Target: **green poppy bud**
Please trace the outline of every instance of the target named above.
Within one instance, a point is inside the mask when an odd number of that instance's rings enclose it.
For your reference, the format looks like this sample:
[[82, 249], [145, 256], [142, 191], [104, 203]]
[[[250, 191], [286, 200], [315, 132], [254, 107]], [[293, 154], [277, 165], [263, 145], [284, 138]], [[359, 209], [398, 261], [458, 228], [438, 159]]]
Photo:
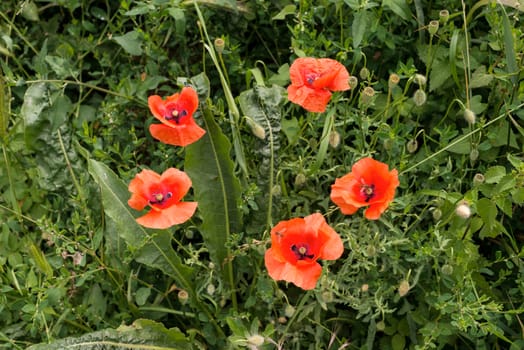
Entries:
[[417, 89], [414, 94], [413, 97], [414, 102], [416, 106], [420, 107], [420, 106], [424, 105], [427, 99], [426, 93], [421, 89]]

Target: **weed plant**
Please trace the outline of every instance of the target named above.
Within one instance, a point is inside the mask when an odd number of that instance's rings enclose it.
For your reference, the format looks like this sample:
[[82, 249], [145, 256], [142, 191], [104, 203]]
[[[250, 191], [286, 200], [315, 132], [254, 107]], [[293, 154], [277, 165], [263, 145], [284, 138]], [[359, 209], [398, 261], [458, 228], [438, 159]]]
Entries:
[[[192, 0], [105, 1], [69, 0], [9, 0], [0, 2], [0, 318], [0, 347], [7, 349], [447, 349], [524, 349], [524, 210], [524, 91], [522, 6], [516, 1], [295, 0], [276, 1]], [[319, 212], [342, 239], [345, 251], [337, 261], [320, 261], [323, 269], [315, 288], [309, 291], [270, 277], [264, 263], [272, 228], [280, 221], [307, 216]], [[128, 183], [144, 168], [160, 173], [172, 167], [186, 171], [194, 185], [184, 200], [200, 203], [191, 220], [164, 230], [147, 229], [134, 221], [142, 214], [128, 207]], [[374, 158], [397, 170], [400, 183], [392, 203], [378, 220], [368, 220], [361, 211], [345, 216], [330, 198], [331, 185], [364, 157]], [[299, 57], [332, 58], [349, 70], [351, 90], [334, 92], [325, 112], [316, 114], [288, 101], [289, 67]], [[195, 87], [200, 101], [194, 120], [206, 130], [206, 137], [184, 148], [164, 144], [152, 138], [148, 127], [156, 122], [147, 106], [149, 95], [172, 96], [184, 86]]]

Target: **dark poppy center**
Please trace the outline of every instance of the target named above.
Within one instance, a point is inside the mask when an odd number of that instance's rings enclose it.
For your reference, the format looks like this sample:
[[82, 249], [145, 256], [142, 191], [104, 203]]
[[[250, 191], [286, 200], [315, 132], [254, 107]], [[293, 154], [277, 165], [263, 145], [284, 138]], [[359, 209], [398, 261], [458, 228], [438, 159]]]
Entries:
[[186, 109], [181, 110], [173, 109], [166, 115], [163, 117], [168, 121], [173, 121], [177, 124], [179, 124], [181, 120], [182, 119], [189, 114]]
[[365, 198], [365, 202], [369, 202], [374, 196], [375, 194], [375, 185], [373, 184], [369, 185], [365, 184], [363, 184], [360, 189], [360, 191], [361, 195]]
[[166, 201], [172, 197], [172, 193], [170, 192], [164, 193], [166, 194], [159, 192], [152, 194], [150, 199], [149, 202], [150, 205], [162, 205]]
[[310, 249], [308, 244], [302, 243], [300, 244], [293, 244], [291, 247], [292, 252], [294, 253], [297, 260], [312, 259], [314, 258], [314, 254], [310, 254]]
[[308, 73], [310, 74], [306, 74], [306, 82], [310, 85], [312, 85], [315, 81], [316, 80], [320, 77], [320, 75], [316, 73]]

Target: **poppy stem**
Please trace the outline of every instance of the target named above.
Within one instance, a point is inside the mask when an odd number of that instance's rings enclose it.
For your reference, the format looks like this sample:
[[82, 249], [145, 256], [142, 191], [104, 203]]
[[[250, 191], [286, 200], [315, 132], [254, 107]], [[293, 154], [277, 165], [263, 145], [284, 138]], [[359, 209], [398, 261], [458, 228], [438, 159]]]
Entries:
[[413, 170], [422, 164], [430, 160], [454, 146], [469, 138], [473, 135], [481, 131], [485, 128], [509, 115], [515, 111], [520, 109], [520, 108], [524, 107], [524, 103], [522, 103], [504, 112], [495, 118], [486, 123], [487, 124], [482, 125], [468, 133], [457, 139], [441, 149], [415, 164], [407, 169], [400, 172], [400, 176]]

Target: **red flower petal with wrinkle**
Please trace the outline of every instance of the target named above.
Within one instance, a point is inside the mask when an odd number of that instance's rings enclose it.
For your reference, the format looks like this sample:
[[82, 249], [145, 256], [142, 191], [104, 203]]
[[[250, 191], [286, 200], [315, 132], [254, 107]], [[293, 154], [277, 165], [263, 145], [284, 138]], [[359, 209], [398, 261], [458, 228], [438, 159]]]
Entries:
[[151, 113], [163, 124], [151, 124], [150, 131], [153, 137], [164, 143], [179, 146], [186, 146], [198, 140], [205, 134], [205, 130], [199, 127], [194, 121], [193, 116], [198, 107], [198, 96], [195, 90], [190, 87], [184, 87], [180, 93], [176, 93], [167, 97], [164, 101], [159, 95], [153, 95], [148, 98], [148, 103]]
[[317, 281], [321, 274], [322, 269], [317, 259], [333, 260], [337, 259], [343, 254], [343, 244], [339, 236], [327, 223], [321, 214], [316, 213], [302, 218], [297, 218], [279, 222], [271, 231], [272, 246], [265, 252], [265, 265], [270, 276], [276, 280], [284, 280], [293, 283], [299, 287], [307, 290], [315, 288]]
[[131, 193], [131, 197], [128, 201], [128, 205], [135, 210], [143, 210], [146, 206], [150, 206], [151, 210], [146, 214], [136, 219], [138, 223], [148, 228], [163, 229], [185, 222], [193, 215], [197, 207], [197, 202], [181, 202], [181, 200], [187, 193], [191, 186], [191, 180], [184, 172], [174, 168], [170, 168], [160, 175], [153, 171], [145, 169], [140, 172], [130, 183], [128, 188]]
[[316, 59], [316, 58], [307, 57], [295, 59], [290, 68], [290, 76], [291, 84], [288, 88], [288, 99], [292, 102], [300, 105], [307, 110], [313, 112], [324, 112], [331, 97], [331, 91], [344, 91], [350, 89], [349, 82], [349, 73], [342, 64], [335, 60], [327, 58]]
[[387, 164], [382, 163], [371, 158], [363, 158], [354, 164], [351, 172], [340, 178], [337, 178], [332, 186], [331, 199], [341, 210], [342, 214], [349, 215], [354, 214], [361, 207], [368, 207], [364, 214], [367, 219], [374, 220], [378, 219], [383, 212], [387, 209], [394, 197], [396, 188], [399, 186], [398, 173], [396, 169], [389, 171]]

